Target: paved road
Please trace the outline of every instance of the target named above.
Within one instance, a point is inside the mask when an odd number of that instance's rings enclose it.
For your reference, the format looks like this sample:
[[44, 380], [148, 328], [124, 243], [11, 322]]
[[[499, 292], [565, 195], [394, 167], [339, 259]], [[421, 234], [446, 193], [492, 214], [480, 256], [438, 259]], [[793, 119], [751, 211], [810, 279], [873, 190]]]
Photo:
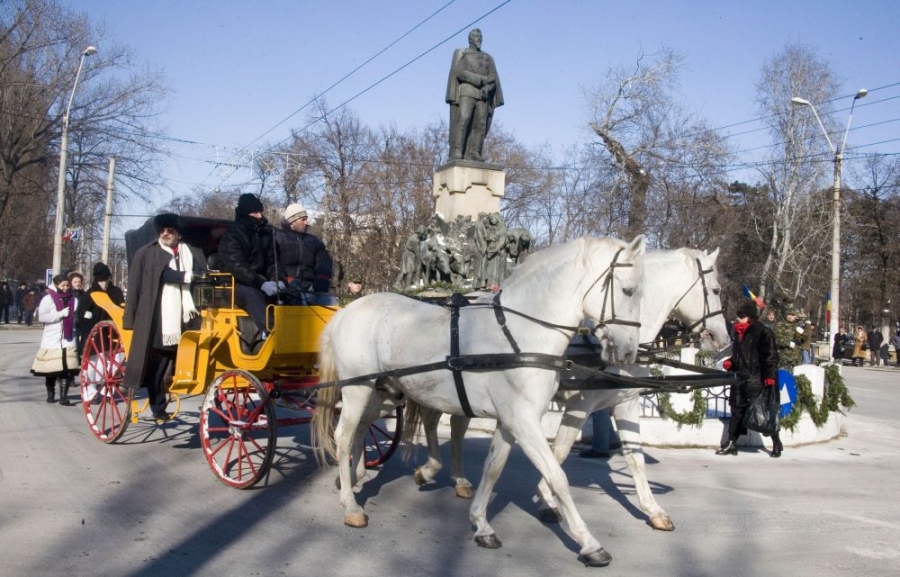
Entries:
[[[579, 574], [630, 576], [900, 576], [900, 518], [898, 514], [900, 370], [844, 369], [857, 406], [846, 421], [848, 435], [831, 443], [790, 449], [777, 461], [761, 450], [749, 450], [736, 457], [715, 457], [709, 449], [650, 449], [648, 473], [659, 501], [678, 526], [672, 534], [653, 531], [637, 507], [631, 480], [621, 455], [603, 463], [571, 457], [565, 467], [584, 518], [615, 560], [609, 568], [587, 570], [577, 562], [577, 546], [557, 527], [544, 526], [535, 519], [531, 494], [538, 477], [520, 452], [514, 452], [488, 513], [504, 545], [499, 551], [477, 548], [467, 518], [468, 503], [456, 498], [444, 477], [440, 483], [417, 489], [403, 460], [395, 457], [361, 490], [371, 519], [368, 530], [345, 528], [333, 482], [336, 471], [317, 469], [306, 446], [306, 429], [281, 431], [279, 454], [267, 486], [240, 492], [219, 484], [208, 469], [198, 445], [196, 404], [187, 403], [181, 420], [159, 428], [143, 422], [130, 428], [122, 444], [103, 446], [88, 433], [80, 408], [45, 404], [42, 380], [29, 376], [28, 369], [39, 338], [39, 330], [0, 330], [0, 576], [279, 576], [549, 576]], [[487, 440], [470, 440], [470, 477], [477, 480]]]

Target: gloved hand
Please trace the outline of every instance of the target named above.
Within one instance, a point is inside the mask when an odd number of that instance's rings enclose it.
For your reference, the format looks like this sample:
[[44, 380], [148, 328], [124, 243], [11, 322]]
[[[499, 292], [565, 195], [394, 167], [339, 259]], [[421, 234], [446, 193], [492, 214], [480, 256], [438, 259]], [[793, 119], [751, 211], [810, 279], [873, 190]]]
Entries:
[[70, 313], [70, 309], [67, 307], [57, 312], [60, 318], [64, 318], [68, 317]]
[[85, 311], [83, 317], [83, 318], [88, 320], [92, 319], [92, 312], [88, 311]]
[[266, 281], [261, 285], [261, 289], [267, 296], [272, 297], [276, 295], [278, 291], [278, 285], [273, 281]]
[[799, 327], [795, 327], [797, 328], [795, 329], [797, 333], [802, 335], [805, 332], [803, 328]]
[[796, 347], [796, 343], [792, 341], [789, 344], [789, 348], [792, 349], [794, 349]]
[[278, 282], [277, 280], [277, 285], [279, 290], [283, 290], [287, 287], [286, 286], [284, 282], [279, 280]]
[[768, 379], [765, 379], [764, 381], [764, 385], [767, 386], [774, 386], [775, 384], [775, 379], [770, 379], [772, 378]]
[[190, 284], [192, 281], [192, 276], [193, 276], [191, 271], [187, 271], [183, 274], [185, 274], [184, 281], [185, 284]]
[[733, 364], [731, 360], [732, 359], [725, 359], [722, 364], [723, 368], [728, 371], [732, 370]]

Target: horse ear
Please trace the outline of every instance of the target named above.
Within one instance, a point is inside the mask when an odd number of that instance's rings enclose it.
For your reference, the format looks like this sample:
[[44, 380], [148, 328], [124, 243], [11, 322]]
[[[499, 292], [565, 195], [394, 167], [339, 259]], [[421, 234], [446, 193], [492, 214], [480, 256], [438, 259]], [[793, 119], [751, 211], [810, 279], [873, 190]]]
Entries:
[[646, 249], [646, 237], [644, 234], [640, 234], [633, 240], [629, 246], [629, 248], [634, 254], [638, 255], [644, 253]]
[[719, 251], [719, 247], [717, 247], [713, 252], [708, 255], [710, 259], [713, 263], [716, 261]]

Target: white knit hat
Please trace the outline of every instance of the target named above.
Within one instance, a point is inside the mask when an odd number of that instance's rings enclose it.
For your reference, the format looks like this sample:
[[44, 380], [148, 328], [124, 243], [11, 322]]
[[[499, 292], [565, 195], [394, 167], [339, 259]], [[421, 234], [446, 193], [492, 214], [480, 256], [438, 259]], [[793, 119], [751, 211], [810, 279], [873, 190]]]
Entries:
[[307, 212], [301, 204], [297, 203], [292, 203], [285, 208], [284, 214], [284, 218], [286, 222], [290, 223], [302, 217], [308, 217]]

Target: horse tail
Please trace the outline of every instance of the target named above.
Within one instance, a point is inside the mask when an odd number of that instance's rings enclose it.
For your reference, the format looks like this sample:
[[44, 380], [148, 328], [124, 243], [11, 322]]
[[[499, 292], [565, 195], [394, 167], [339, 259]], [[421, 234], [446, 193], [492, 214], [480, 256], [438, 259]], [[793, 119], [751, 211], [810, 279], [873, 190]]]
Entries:
[[423, 407], [408, 397], [405, 401], [403, 413], [402, 433], [400, 441], [402, 449], [401, 453], [403, 458], [404, 463], [408, 463], [413, 451], [416, 436], [423, 421]]
[[[311, 443], [317, 462], [321, 465], [328, 462], [328, 456], [334, 463], [337, 455], [337, 449], [335, 441], [335, 408], [341, 397], [340, 388], [331, 386], [319, 389], [317, 393], [315, 410], [313, 414], [310, 431]], [[338, 380], [333, 348], [327, 326], [321, 335], [319, 353], [319, 382], [330, 382]]]

